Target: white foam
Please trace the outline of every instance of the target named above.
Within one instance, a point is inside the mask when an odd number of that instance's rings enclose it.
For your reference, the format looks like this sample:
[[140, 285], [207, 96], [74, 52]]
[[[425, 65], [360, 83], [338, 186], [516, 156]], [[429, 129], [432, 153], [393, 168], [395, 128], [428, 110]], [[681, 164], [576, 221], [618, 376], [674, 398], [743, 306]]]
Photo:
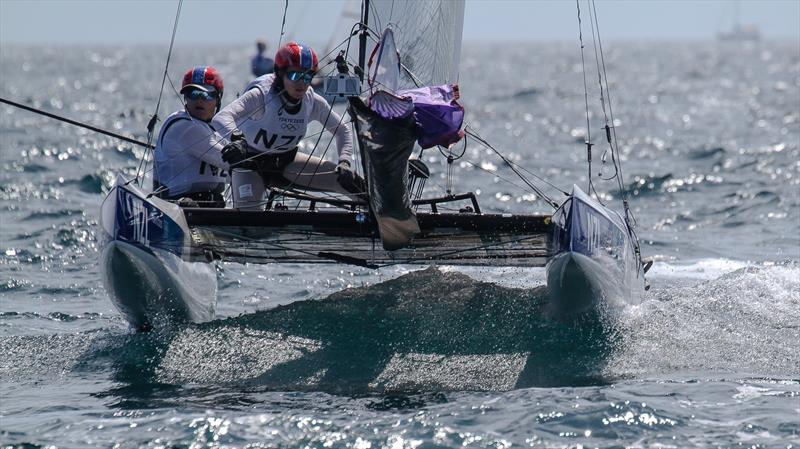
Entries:
[[648, 273], [648, 277], [653, 278], [675, 278], [698, 279], [715, 279], [725, 274], [750, 266], [754, 266], [753, 263], [735, 260], [725, 259], [703, 259], [685, 263], [675, 263], [655, 262]]
[[459, 266], [443, 265], [438, 268], [443, 272], [459, 272], [468, 276], [477, 281], [493, 283], [503, 287], [523, 289], [532, 288], [546, 284], [546, 272], [544, 267], [501, 267], [479, 266]]
[[[618, 316], [617, 327], [624, 337], [608, 366], [612, 373], [639, 374], [659, 370], [731, 371], [770, 374], [793, 373], [800, 364], [797, 350], [798, 332], [795, 325], [800, 321], [800, 266], [796, 264], [761, 264], [722, 260], [702, 260], [691, 264], [670, 266], [655, 277], [659, 277], [641, 305], [627, 308]], [[681, 283], [679, 277], [690, 282]]]

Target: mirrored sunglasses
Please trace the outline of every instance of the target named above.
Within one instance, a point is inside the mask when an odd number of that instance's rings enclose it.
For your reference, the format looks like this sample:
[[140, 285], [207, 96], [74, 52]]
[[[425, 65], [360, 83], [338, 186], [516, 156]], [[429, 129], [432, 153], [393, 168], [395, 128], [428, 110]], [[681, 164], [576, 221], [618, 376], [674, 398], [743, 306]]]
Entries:
[[292, 81], [297, 81], [301, 79], [306, 83], [304, 84], [310, 84], [313, 78], [314, 74], [313, 72], [295, 71], [287, 71], [286, 74], [287, 78]]
[[203, 100], [208, 101], [217, 99], [217, 96], [216, 92], [207, 92], [200, 90], [196, 89], [186, 93], [185, 95], [187, 99], [194, 100]]

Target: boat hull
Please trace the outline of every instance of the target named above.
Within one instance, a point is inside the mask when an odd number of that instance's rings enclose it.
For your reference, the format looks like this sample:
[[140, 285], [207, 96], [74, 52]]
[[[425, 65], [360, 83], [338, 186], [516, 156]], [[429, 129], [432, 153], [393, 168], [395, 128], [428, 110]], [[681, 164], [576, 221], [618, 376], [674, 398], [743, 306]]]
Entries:
[[105, 239], [102, 251], [101, 266], [103, 281], [112, 302], [122, 315], [134, 328], [143, 329], [184, 322], [203, 322], [213, 319], [216, 304], [217, 284], [215, 267], [211, 262], [187, 260], [191, 245], [188, 227], [180, 209], [173, 204], [157, 199], [148, 199], [144, 193], [135, 186], [127, 185], [124, 179], [120, 178], [101, 206], [101, 225]]
[[621, 216], [590, 197], [575, 186], [571, 195], [556, 211], [552, 218], [552, 230], [548, 243], [550, 256], [546, 265], [547, 283], [553, 311], [565, 314], [580, 313], [601, 305], [614, 305], [635, 304], [640, 302], [645, 286], [643, 270], [636, 251], [635, 238], [628, 230]]
[[217, 284], [213, 265], [206, 263], [182, 261], [170, 253], [149, 252], [139, 247], [120, 241], [111, 241], [103, 247], [101, 260], [104, 284], [114, 305], [131, 325], [138, 329], [156, 327], [183, 322], [204, 322], [213, 319]]

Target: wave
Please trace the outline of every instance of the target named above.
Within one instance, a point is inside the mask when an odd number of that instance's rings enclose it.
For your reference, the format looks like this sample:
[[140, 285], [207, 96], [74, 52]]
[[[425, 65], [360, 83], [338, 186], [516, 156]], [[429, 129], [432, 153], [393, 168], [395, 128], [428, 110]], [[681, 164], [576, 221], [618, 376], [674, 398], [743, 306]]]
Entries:
[[677, 278], [690, 279], [713, 280], [732, 272], [748, 267], [755, 266], [750, 262], [727, 259], [701, 259], [695, 261], [684, 263], [655, 263], [649, 271], [649, 277], [659, 279], [672, 279]]
[[688, 159], [697, 160], [709, 159], [713, 159], [720, 158], [725, 155], [726, 151], [724, 147], [715, 147], [707, 148], [705, 147], [692, 150], [688, 153]]
[[800, 318], [800, 266], [795, 262], [761, 266], [728, 260], [704, 260], [691, 265], [653, 269], [654, 284], [659, 285], [658, 277], [693, 277], [702, 281], [684, 286], [674, 283], [652, 289], [647, 301], [640, 306], [628, 308], [618, 316], [617, 326], [624, 339], [619, 341], [619, 347], [610, 358], [606, 369], [618, 376], [633, 376], [668, 373], [681, 370], [730, 372], [797, 376], [800, 356], [796, 349]]
[[458, 273], [426, 268], [373, 286], [344, 290], [319, 301], [305, 301], [187, 329], [172, 341], [157, 371], [158, 381], [179, 384], [190, 383], [228, 382], [280, 389], [318, 389], [339, 393], [356, 394], [371, 391], [505, 390], [535, 385], [591, 384], [603, 381], [596, 376], [603, 359], [611, 349], [602, 320], [595, 315], [586, 315], [565, 321], [547, 319], [547, 294], [545, 289], [513, 289], [475, 280]]
[[56, 218], [75, 216], [73, 215], [81, 216], [84, 214], [84, 210], [72, 209], [60, 209], [62, 210], [44, 211], [39, 211], [33, 212], [29, 214], [25, 217], [20, 220], [23, 221], [32, 221], [39, 220], [58, 219]]
[[26, 163], [23, 167], [23, 171], [26, 173], [33, 173], [46, 172], [51, 170], [47, 166], [31, 162], [30, 163]]
[[106, 179], [105, 180], [102, 173], [94, 173], [90, 174], [87, 174], [76, 180], [69, 180], [64, 182], [65, 185], [73, 185], [77, 187], [79, 191], [92, 194], [101, 194], [106, 192], [111, 189]]
[[17, 312], [10, 311], [6, 312], [0, 312], [0, 318], [15, 318], [38, 319], [61, 322], [72, 322], [84, 319], [94, 320], [102, 317], [103, 314], [87, 312], [80, 315], [76, 315], [60, 312], [50, 312], [46, 314], [42, 314], [35, 312]]
[[[0, 254], [0, 261], [7, 263], [19, 263], [33, 265], [38, 265], [52, 259], [52, 256], [47, 254], [39, 254], [23, 249], [10, 248], [6, 250], [5, 254]], [[5, 285], [10, 286], [17, 285], [15, 286], [31, 285], [29, 279], [25, 278], [13, 279], [15, 278], [10, 278]], [[27, 236], [23, 235], [18, 236], [17, 240], [24, 240]], [[34, 233], [34, 237], [36, 237], [40, 234], [38, 233]]]
[[[87, 346], [87, 350], [72, 357], [72, 370], [104, 370], [114, 366], [113, 378], [129, 387], [112, 395], [130, 395], [133, 390], [141, 392], [164, 385], [210, 385], [227, 388], [252, 388], [274, 390], [318, 390], [341, 394], [467, 390], [498, 391], [537, 386], [602, 384], [608, 381], [599, 376], [605, 359], [614, 348], [614, 331], [599, 314], [586, 314], [567, 319], [548, 318], [546, 288], [514, 289], [474, 280], [462, 274], [430, 268], [371, 286], [340, 291], [320, 300], [302, 301], [246, 315], [147, 334], [92, 336], [92, 344], [70, 342], [67, 347]], [[63, 348], [41, 353], [41, 337], [32, 337], [27, 341], [13, 338], [15, 355], [34, 351], [47, 363], [64, 359]], [[10, 342], [0, 340], [0, 350]]]
[[[501, 391], [532, 387], [603, 385], [631, 377], [683, 375], [687, 372], [732, 372], [784, 376], [800, 367], [800, 356], [794, 351], [800, 315], [800, 269], [796, 263], [762, 266], [727, 260], [704, 260], [688, 265], [656, 264], [651, 271], [653, 287], [643, 303], [566, 318], [549, 317], [547, 288], [512, 288], [473, 279], [461, 273], [431, 268], [413, 272], [375, 285], [344, 290], [318, 300], [301, 301], [240, 316], [142, 334], [109, 331], [50, 336], [0, 338], [0, 350], [18, 362], [0, 363], [3, 378], [32, 378], [57, 374], [46, 366], [57, 365], [68, 371], [88, 372], [109, 371], [118, 386], [104, 393], [120, 406], [157, 405], [152, 402], [153, 392], [171, 391], [161, 396], [166, 401], [178, 394], [195, 395], [197, 389], [224, 391], [303, 390], [349, 395], [463, 391]], [[62, 321], [77, 317], [52, 314], [35, 318]], [[673, 281], [680, 276], [691, 281], [686, 285]]]
[[9, 278], [4, 282], [0, 284], [0, 292], [8, 292], [21, 291], [32, 286], [32, 282], [26, 279], [22, 278]]
[[651, 175], [639, 176], [635, 176], [633, 181], [628, 186], [626, 190], [636, 196], [648, 196], [652, 194], [660, 194], [665, 184], [673, 178], [672, 173], [660, 176]]
[[519, 90], [515, 92], [508, 97], [511, 99], [528, 99], [526, 98], [537, 96], [541, 94], [541, 90], [537, 88], [529, 87], [531, 88], [526, 88]]

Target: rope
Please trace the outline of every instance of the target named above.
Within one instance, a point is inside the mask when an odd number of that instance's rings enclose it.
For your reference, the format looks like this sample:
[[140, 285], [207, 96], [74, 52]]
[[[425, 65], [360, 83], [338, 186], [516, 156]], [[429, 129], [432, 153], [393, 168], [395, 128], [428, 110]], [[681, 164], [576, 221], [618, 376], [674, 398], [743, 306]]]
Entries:
[[[612, 160], [614, 164], [618, 184], [624, 203], [627, 203], [626, 192], [624, 185], [622, 170], [619, 154], [619, 149], [614, 122], [613, 110], [610, 89], [609, 89], [603, 50], [600, 36], [599, 23], [597, 19], [596, 6], [595, 1], [592, 0], [593, 19], [597, 30], [597, 42], [599, 47], [600, 61], [602, 69], [601, 87], [605, 82], [605, 90], [608, 102], [609, 117], [606, 117], [606, 127], [607, 139], [612, 151]], [[609, 118], [610, 116], [611, 126], [609, 126]], [[627, 204], [625, 204], [626, 211], [627, 216]], [[612, 142], [611, 136], [613, 136], [613, 144]], [[609, 129], [611, 134], [609, 136]]]
[[[170, 45], [169, 48], [160, 90], [155, 111], [148, 125], [147, 143], [152, 149], [152, 140], [153, 138], [155, 125], [158, 120], [158, 113], [163, 95], [164, 86], [168, 77], [168, 70], [177, 30], [182, 7], [183, 0], [179, 0], [173, 27]], [[139, 176], [143, 166], [146, 171], [146, 152], [142, 157], [134, 179], [139, 186]], [[142, 174], [142, 181], [144, 177], [144, 174]]]
[[285, 3], [283, 17], [282, 21], [281, 30], [278, 42], [278, 48], [280, 48], [282, 44], [282, 39], [285, 33], [284, 30], [285, 29], [286, 17], [288, 9], [288, 0], [286, 0]]
[[128, 142], [137, 145], [150, 149], [154, 147], [147, 143], [143, 142], [90, 125], [70, 119], [16, 102], [0, 97], [0, 102], [15, 107], [42, 115], [51, 118], [79, 127], [83, 128]]
[[517, 170], [516, 166], [485, 140], [476, 133], [470, 130], [466, 130], [466, 133], [474, 138], [479, 142], [484, 145], [498, 155], [505, 164], [532, 190], [542, 198], [544, 198], [549, 204], [555, 208], [557, 208], [559, 204], [554, 201], [540, 189], [526, 178]]
[[[600, 33], [595, 0], [587, 0], [590, 21], [591, 27], [600, 94], [600, 100], [605, 122], [606, 139], [611, 151], [612, 161], [615, 171], [614, 175], [601, 179], [608, 180], [616, 178], [625, 213], [624, 218], [627, 229], [633, 240], [637, 258], [642, 264], [640, 246], [635, 230], [636, 221], [629, 207], [626, 189], [624, 183], [619, 147], [615, 129], [612, 103]], [[580, 7], [578, 4], [578, 17], [579, 29], [581, 26]], [[587, 96], [587, 130], [589, 121], [588, 112], [588, 93]], [[583, 43], [581, 34], [581, 54], [583, 62]], [[586, 92], [586, 73], [584, 65], [584, 83]], [[591, 143], [589, 139], [587, 145], [591, 154]], [[606, 98], [608, 102], [608, 111], [606, 111]], [[605, 152], [601, 160], [605, 161]], [[591, 165], [591, 155], [588, 163]]]
[[588, 190], [590, 194], [594, 191], [597, 198], [600, 199], [593, 184], [592, 175], [592, 147], [593, 145], [591, 137], [590, 115], [589, 111], [588, 88], [586, 73], [584, 50], [584, 46], [582, 34], [582, 25], [580, 5], [580, 0], [576, 0], [577, 13], [578, 17], [579, 37], [584, 92], [585, 108], [587, 132], [587, 137], [585, 142], [587, 147], [588, 177]]

